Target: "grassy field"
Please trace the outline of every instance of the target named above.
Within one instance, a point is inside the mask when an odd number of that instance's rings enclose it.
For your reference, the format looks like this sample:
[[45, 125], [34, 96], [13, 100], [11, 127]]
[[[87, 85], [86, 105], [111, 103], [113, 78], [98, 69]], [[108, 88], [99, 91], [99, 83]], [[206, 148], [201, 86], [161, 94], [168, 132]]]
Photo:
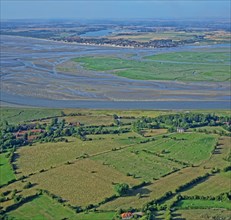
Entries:
[[29, 178], [30, 181], [39, 184], [34, 188], [39, 188], [46, 189], [55, 194], [60, 196], [64, 199], [73, 205], [85, 206], [91, 204], [95, 204], [100, 202], [106, 198], [111, 196], [116, 193], [114, 190], [114, 183], [126, 183], [133, 186], [141, 182], [131, 177], [128, 177], [112, 168], [111, 168], [100, 163], [89, 159], [85, 159], [76, 162], [76, 163], [68, 165], [64, 165], [48, 171], [34, 175]]
[[[59, 120], [64, 120], [68, 123], [76, 123], [78, 122], [85, 126], [98, 126], [102, 125], [106, 126], [110, 125], [114, 123], [114, 120], [112, 115], [100, 114], [98, 116], [97, 112], [95, 113], [90, 112], [86, 112], [84, 115], [72, 116], [71, 115], [58, 117]], [[50, 123], [51, 119], [43, 119], [45, 120], [40, 120], [34, 122], [36, 123]], [[80, 114], [82, 113], [78, 112], [76, 112]]]
[[177, 208], [182, 209], [189, 209], [206, 208], [221, 208], [230, 209], [231, 211], [231, 206], [230, 202], [226, 201], [219, 201], [205, 200], [201, 200], [197, 199], [199, 200], [182, 200], [177, 204]]
[[[141, 139], [139, 135], [135, 133], [131, 132], [118, 135], [91, 135], [87, 136], [93, 139], [93, 141], [81, 141], [80, 139], [72, 137], [68, 138], [68, 143], [63, 142], [53, 143], [37, 143], [33, 146], [28, 146], [18, 149], [16, 153], [20, 155], [16, 162], [19, 169], [17, 170], [23, 174], [27, 174], [38, 171], [42, 169], [46, 169], [54, 166], [62, 164], [68, 161], [72, 161], [81, 156], [85, 154], [93, 155], [105, 152], [110, 151], [114, 148], [119, 147], [123, 147], [132, 144], [137, 143]], [[132, 136], [138, 137], [135, 139], [128, 139], [129, 136], [134, 137]]]
[[0, 122], [2, 122], [6, 120], [7, 122], [15, 124], [29, 120], [38, 119], [46, 117], [50, 117], [54, 116], [61, 115], [61, 110], [57, 109], [53, 109], [35, 108], [15, 108], [3, 107], [5, 108], [1, 108], [0, 115], [1, 115], [0, 120]]
[[15, 175], [14, 174], [11, 166], [9, 162], [9, 158], [6, 157], [8, 153], [1, 153], [0, 156], [0, 186], [7, 183], [9, 181], [15, 179]]
[[197, 130], [195, 131], [205, 130], [209, 132], [215, 133], [218, 132], [216, 133], [222, 132], [227, 133], [229, 132], [220, 126], [204, 126], [202, 127], [193, 129], [189, 129], [189, 131], [192, 131]]
[[209, 159], [210, 160], [203, 161], [201, 164], [201, 166], [203, 166], [207, 169], [212, 169], [210, 168], [216, 167], [222, 169], [230, 165], [230, 162], [224, 159], [227, 158], [230, 153], [230, 141], [231, 143], [230, 137], [222, 137], [218, 139], [218, 143], [219, 145], [216, 150], [216, 153], [212, 155]]
[[9, 212], [8, 216], [14, 219], [21, 220], [32, 220], [30, 219], [37, 220], [47, 220], [62, 219], [66, 218], [67, 219], [73, 220], [77, 219], [77, 215], [70, 209], [63, 207], [63, 206], [47, 196], [43, 195], [29, 202], [24, 204], [17, 209], [13, 211]]
[[205, 35], [206, 37], [206, 39], [216, 40], [220, 39], [220, 40], [224, 39], [225, 35], [227, 38], [227, 35], [230, 36], [228, 32], [221, 31], [219, 32], [209, 32], [209, 34], [204, 31], [200, 31], [196, 30], [191, 32], [187, 32], [182, 30], [181, 31], [177, 30], [160, 30], [156, 32], [137, 32], [131, 33], [128, 35], [120, 33], [120, 34], [118, 37], [116, 34], [108, 37], [111, 39], [120, 39], [120, 38], [138, 41], [139, 42], [147, 42], [151, 40], [170, 39], [174, 40], [175, 41], [183, 40], [194, 39], [196, 40], [196, 36], [199, 35]]
[[220, 219], [229, 220], [231, 215], [231, 211], [220, 209], [222, 210], [216, 209], [190, 209], [188, 210], [178, 210], [173, 214], [177, 217], [173, 219], [176, 220], [180, 218], [180, 219], [195, 220], [203, 220]]
[[[148, 186], [143, 187], [134, 191], [133, 192], [132, 194], [124, 197], [121, 197], [111, 202], [105, 204], [100, 207], [100, 210], [111, 210], [121, 208], [130, 208], [128, 207], [140, 208], [146, 203], [158, 198], [162, 196], [167, 192], [169, 191], [173, 191], [179, 186], [190, 181], [196, 177], [206, 173], [206, 170], [203, 169], [199, 167], [190, 167], [181, 170], [165, 177], [158, 179], [160, 180], [153, 181], [153, 183]], [[141, 198], [140, 198], [136, 195], [141, 194]]]
[[[25, 121], [30, 120], [34, 120], [38, 119], [38, 123], [40, 121], [39, 119], [49, 117], [60, 116], [62, 110], [66, 114], [74, 113], [76, 114], [78, 113], [83, 115], [75, 116], [70, 116], [62, 117], [68, 122], [80, 122], [86, 125], [104, 125], [102, 124], [108, 125], [114, 122], [113, 117], [114, 114], [124, 117], [128, 116], [131, 117], [140, 117], [145, 116], [156, 117], [160, 115], [167, 114], [171, 114], [171, 111], [164, 111], [136, 110], [132, 111], [118, 110], [93, 110], [71, 109], [57, 109], [35, 108], [29, 108], [19, 107], [15, 108], [11, 107], [2, 107], [0, 113], [0, 123], [4, 121], [15, 124], [19, 123], [23, 123]], [[121, 119], [127, 122], [129, 122], [125, 119]], [[51, 121], [50, 120], [43, 121], [47, 122]]]
[[[160, 115], [162, 115], [174, 113], [173, 111], [165, 110], [160, 111], [158, 110], [91, 110], [73, 109], [67, 109], [63, 110], [66, 113], [64, 114], [77, 113], [81, 113], [85, 115], [89, 115], [106, 116], [112, 116], [115, 114], [124, 117], [128, 116], [131, 117], [141, 117], [143, 116], [156, 117]], [[221, 113], [224, 113], [226, 111], [221, 111]], [[228, 114], [229, 114], [229, 112], [225, 113]]]
[[[139, 208], [144, 204], [148, 202], [163, 196], [165, 192], [170, 191], [174, 191], [177, 187], [186, 183], [199, 176], [209, 172], [212, 167], [224, 167], [230, 165], [229, 163], [222, 158], [226, 157], [230, 150], [230, 138], [226, 137], [219, 140], [220, 150], [218, 154], [214, 154], [208, 159], [201, 163], [200, 166], [186, 168], [167, 176], [155, 181], [150, 185], [139, 189], [133, 192], [133, 194], [129, 196], [119, 198], [111, 202], [105, 204], [100, 207], [101, 210], [109, 210], [119, 208], [129, 208], [130, 206], [134, 207]], [[137, 194], [140, 193], [142, 197], [138, 199]]]
[[166, 53], [150, 56], [145, 58], [147, 58], [152, 60], [171, 61], [183, 62], [198, 63], [207, 63], [226, 64], [230, 64], [230, 55], [229, 51], [225, 52], [215, 52], [211, 53], [207, 52], [180, 52]]
[[100, 161], [101, 161], [111, 167], [113, 167], [122, 172], [126, 175], [127, 174], [133, 175], [137, 178], [140, 178], [145, 181], [150, 181], [156, 178], [159, 178], [165, 174], [166, 174], [174, 170], [174, 169], [178, 169], [182, 167], [182, 166], [177, 163], [168, 160], [164, 158], [161, 158], [151, 154], [148, 154], [142, 151], [140, 152], [136, 152], [136, 150], [132, 148], [131, 148], [123, 150], [109, 153], [105, 155], [101, 155], [93, 157], [93, 159]]
[[224, 172], [217, 174], [211, 177], [206, 181], [185, 192], [182, 193], [182, 195], [195, 196], [193, 195], [212, 196], [216, 196], [222, 193], [231, 191], [230, 190], [231, 184], [231, 171], [225, 173]]
[[198, 133], [185, 133], [181, 134], [177, 133], [178, 134], [172, 134], [168, 136], [176, 139], [165, 138], [161, 138], [156, 141], [143, 144], [136, 147], [135, 146], [135, 150], [139, 150], [144, 149], [153, 152], [161, 154], [167, 158], [172, 158], [189, 163], [194, 163], [196, 164], [201, 162], [206, 159], [208, 159], [211, 153], [214, 148], [217, 138], [215, 135], [210, 135]]
[[78, 214], [77, 217], [77, 219], [82, 220], [94, 220], [92, 219], [97, 220], [112, 220], [115, 215], [115, 213], [113, 212], [100, 212], [96, 213], [98, 212], [94, 213], [90, 212], [88, 213]]
[[[29, 108], [19, 107], [15, 108], [7, 107], [2, 107], [0, 113], [1, 116], [0, 119], [1, 122], [6, 120], [10, 123], [21, 123], [27, 120], [34, 120], [46, 117], [60, 116], [62, 111], [66, 114], [75, 113], [83, 114], [80, 116], [72, 116], [64, 117], [66, 120], [71, 122], [78, 121], [88, 124], [94, 123], [98, 124], [104, 123], [109, 123], [113, 120], [113, 115], [116, 114], [122, 117], [128, 117], [126, 116], [138, 118], [143, 116], [154, 117], [161, 115], [171, 114], [175, 114], [175, 111], [165, 110], [160, 111], [158, 110], [93, 110], [71, 109], [57, 109], [35, 108]], [[212, 112], [218, 114], [216, 115], [226, 116], [230, 114], [230, 111], [221, 110], [217, 110]], [[211, 112], [211, 110], [196, 110], [193, 112], [201, 112], [205, 113], [207, 112]], [[122, 121], [125, 120], [126, 119], [122, 119]]]
[[158, 135], [167, 133], [167, 129], [144, 129], [146, 130], [142, 130], [143, 135], [146, 137], [150, 137]]
[[[148, 57], [148, 60], [136, 61], [138, 60], [127, 60], [119, 58], [113, 57], [85, 57], [75, 58], [74, 61], [82, 64], [86, 69], [98, 71], [102, 71], [124, 77], [133, 79], [144, 80], [168, 80], [191, 81], [225, 81], [230, 79], [230, 67], [228, 64], [224, 64], [229, 58], [226, 53], [218, 53], [219, 57], [210, 57], [209, 53], [199, 53], [200, 57], [196, 52], [189, 52], [188, 57], [185, 58], [185, 62], [182, 62], [180, 58], [183, 55], [177, 55], [178, 58], [174, 58], [174, 55], [170, 55], [164, 54], [156, 55], [152, 57]], [[202, 59], [203, 63], [197, 61]], [[174, 60], [167, 60], [172, 58]]]
[[110, 125], [114, 123], [114, 120], [112, 116], [104, 115], [90, 114], [92, 115], [75, 116], [61, 117], [66, 120], [66, 122], [72, 123], [79, 122], [87, 126], [88, 125], [92, 125], [96, 126], [101, 125]]

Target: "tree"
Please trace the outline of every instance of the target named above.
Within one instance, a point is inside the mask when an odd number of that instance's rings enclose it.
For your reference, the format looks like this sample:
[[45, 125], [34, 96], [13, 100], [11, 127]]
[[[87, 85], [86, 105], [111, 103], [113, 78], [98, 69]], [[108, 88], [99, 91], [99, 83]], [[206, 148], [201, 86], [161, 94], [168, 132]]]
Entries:
[[63, 111], [61, 111], [61, 116], [66, 116], [65, 112]]
[[32, 183], [31, 182], [27, 182], [25, 186], [22, 188], [27, 189], [32, 187]]
[[56, 117], [54, 118], [52, 118], [51, 125], [52, 126], [57, 125], [58, 122], [58, 118]]
[[147, 213], [146, 218], [146, 220], [153, 220], [154, 218], [154, 217], [151, 211], [149, 210], [147, 210], [146, 215]]
[[23, 139], [27, 141], [28, 139], [28, 133], [26, 133], [23, 135]]
[[52, 130], [52, 126], [51, 125], [47, 125], [45, 129], [47, 132], [51, 132]]
[[62, 119], [61, 123], [59, 124], [61, 124], [61, 128], [64, 128], [66, 122], [65, 119]]
[[123, 195], [127, 193], [129, 189], [129, 185], [125, 183], [120, 183], [122, 184], [116, 184], [114, 187], [114, 188], [116, 192], [119, 196]]
[[23, 199], [24, 198], [20, 195], [15, 195], [14, 198], [13, 198], [15, 203], [18, 203], [22, 201]]

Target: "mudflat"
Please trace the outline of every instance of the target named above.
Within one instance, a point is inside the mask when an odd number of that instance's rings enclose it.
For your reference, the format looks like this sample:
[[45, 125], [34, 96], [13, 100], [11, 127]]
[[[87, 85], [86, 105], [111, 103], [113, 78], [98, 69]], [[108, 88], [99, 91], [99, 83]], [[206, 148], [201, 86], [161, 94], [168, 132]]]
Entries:
[[148, 56], [172, 52], [177, 52], [197, 50], [204, 50], [211, 48], [214, 50], [224, 50], [229, 45], [185, 46], [176, 48], [148, 49], [135, 49], [107, 47], [85, 46], [82, 45], [29, 38], [10, 36], [1, 36], [1, 43], [2, 47], [1, 54], [2, 59], [1, 64], [1, 101], [10, 103], [37, 106], [77, 107], [80, 106], [84, 108], [102, 108], [111, 106], [114, 108], [129, 108], [129, 107], [149, 109], [156, 108], [165, 108], [169, 109], [174, 108], [193, 108], [213, 108], [229, 108], [230, 90], [230, 82], [187, 81], [173, 80], [142, 80], [126, 78], [112, 73], [99, 70], [93, 70], [85, 68], [77, 62], [73, 62], [73, 58], [89, 56], [109, 56], [117, 57], [120, 59], [130, 57], [128, 59], [141, 60]]

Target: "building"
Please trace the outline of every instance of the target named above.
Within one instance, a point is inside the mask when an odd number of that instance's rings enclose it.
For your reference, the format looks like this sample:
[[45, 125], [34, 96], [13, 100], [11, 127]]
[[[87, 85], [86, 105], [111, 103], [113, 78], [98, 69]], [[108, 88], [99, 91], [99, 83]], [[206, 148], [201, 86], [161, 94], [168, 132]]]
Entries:
[[122, 212], [121, 217], [123, 220], [131, 219], [133, 216], [134, 215], [130, 212], [125, 212], [127, 213], [123, 213]]
[[177, 132], [180, 133], [184, 133], [185, 131], [185, 129], [183, 128], [177, 128]]
[[130, 219], [134, 216], [139, 217], [137, 218], [141, 218], [142, 217], [144, 213], [142, 212], [133, 212], [135, 213], [129, 212], [125, 212], [127, 213], [122, 213], [121, 216], [122, 219], [125, 220]]

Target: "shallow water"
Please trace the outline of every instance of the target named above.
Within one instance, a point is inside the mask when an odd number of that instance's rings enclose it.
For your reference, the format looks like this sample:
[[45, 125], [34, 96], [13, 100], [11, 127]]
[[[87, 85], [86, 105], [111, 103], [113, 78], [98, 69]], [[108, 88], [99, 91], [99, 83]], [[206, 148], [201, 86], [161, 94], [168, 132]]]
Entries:
[[70, 108], [93, 109], [144, 109], [150, 110], [155, 109], [163, 109], [170, 110], [168, 109], [177, 110], [181, 110], [202, 109], [230, 109], [230, 103], [226, 101], [182, 101], [153, 101], [149, 102], [141, 101], [131, 101], [127, 102], [121, 101], [101, 101], [71, 100], [51, 100], [38, 98], [36, 99], [32, 97], [28, 97], [3, 93], [1, 97], [1, 101], [11, 104], [30, 106], [40, 107], [59, 108]]

